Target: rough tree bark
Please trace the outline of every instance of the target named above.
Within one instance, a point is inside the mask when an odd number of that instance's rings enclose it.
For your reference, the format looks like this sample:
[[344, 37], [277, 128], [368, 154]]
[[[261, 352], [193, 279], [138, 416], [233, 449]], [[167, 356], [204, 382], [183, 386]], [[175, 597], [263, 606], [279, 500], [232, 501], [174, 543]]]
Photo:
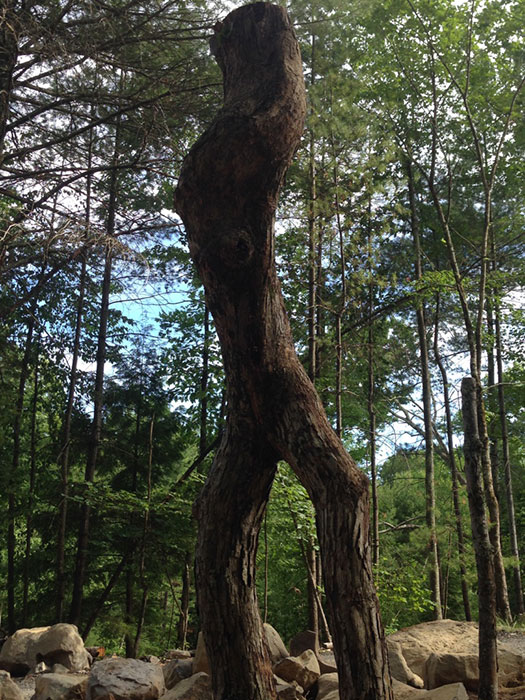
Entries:
[[479, 700], [497, 700], [498, 694], [497, 634], [496, 625], [496, 590], [494, 566], [486, 516], [482, 470], [482, 459], [483, 443], [479, 432], [476, 381], [471, 377], [465, 377], [461, 385], [464, 438], [465, 469], [473, 538], [478, 578], [479, 642], [479, 685], [478, 694]]
[[369, 549], [368, 482], [347, 453], [328, 422], [312, 384], [296, 356], [274, 266], [274, 217], [279, 187], [302, 132], [306, 107], [301, 61], [297, 43], [284, 9], [261, 2], [237, 9], [216, 25], [211, 47], [224, 74], [225, 105], [184, 161], [175, 201], [186, 228], [191, 253], [205, 287], [208, 306], [214, 318], [221, 345], [227, 383], [228, 417], [223, 440], [195, 509], [199, 524], [196, 566], [199, 607], [213, 674], [215, 700], [270, 700], [276, 693], [256, 600], [255, 557], [259, 530], [278, 459], [287, 460], [308, 492], [315, 506], [327, 598], [339, 671], [341, 700], [392, 698], [385, 644], [373, 583]]

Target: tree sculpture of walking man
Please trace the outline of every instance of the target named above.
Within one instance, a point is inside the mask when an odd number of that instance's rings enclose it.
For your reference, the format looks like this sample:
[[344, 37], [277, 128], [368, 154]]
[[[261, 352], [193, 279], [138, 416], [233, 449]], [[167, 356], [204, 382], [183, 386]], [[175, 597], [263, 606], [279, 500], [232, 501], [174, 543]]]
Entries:
[[347, 453], [328, 422], [318, 397], [296, 355], [274, 265], [274, 218], [279, 188], [302, 133], [306, 108], [302, 66], [297, 42], [284, 8], [258, 2], [233, 11], [216, 28], [211, 47], [224, 76], [224, 106], [186, 157], [176, 193], [176, 208], [185, 225], [191, 254], [203, 283], [221, 345], [226, 376], [228, 414], [225, 434], [195, 510], [200, 523], [196, 559], [199, 608], [212, 671], [215, 700], [269, 700], [275, 697], [275, 687], [257, 605], [255, 585], [255, 557], [260, 526], [279, 459], [289, 463], [308, 492], [315, 507], [327, 599], [340, 681], [340, 700], [380, 700], [392, 698], [385, 644], [373, 583], [369, 547], [368, 482]]

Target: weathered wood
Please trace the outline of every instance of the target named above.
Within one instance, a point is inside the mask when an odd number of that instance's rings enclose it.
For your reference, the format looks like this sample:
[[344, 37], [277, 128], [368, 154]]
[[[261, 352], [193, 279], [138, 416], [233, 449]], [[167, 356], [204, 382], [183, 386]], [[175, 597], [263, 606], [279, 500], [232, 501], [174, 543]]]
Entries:
[[306, 107], [301, 61], [297, 43], [284, 8], [260, 2], [231, 12], [216, 28], [212, 48], [224, 75], [225, 105], [184, 161], [175, 201], [186, 228], [191, 254], [206, 289], [206, 299], [220, 339], [226, 376], [228, 409], [227, 427], [208, 480], [195, 508], [200, 525], [196, 561], [199, 608], [213, 674], [215, 700], [261, 700], [275, 697], [274, 684], [257, 606], [255, 586], [255, 557], [260, 526], [278, 460], [287, 460], [308, 492], [315, 506], [327, 599], [340, 677], [340, 700], [381, 700], [392, 696], [385, 644], [373, 585], [369, 548], [368, 481], [345, 451], [327, 419], [314, 388], [296, 356], [274, 264], [274, 216], [280, 185], [302, 133]]

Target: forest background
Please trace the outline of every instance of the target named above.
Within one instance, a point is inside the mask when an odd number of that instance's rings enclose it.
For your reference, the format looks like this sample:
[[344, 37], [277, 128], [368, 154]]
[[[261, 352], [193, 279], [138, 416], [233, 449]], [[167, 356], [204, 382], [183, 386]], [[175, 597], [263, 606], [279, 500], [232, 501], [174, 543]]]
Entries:
[[[184, 154], [221, 105], [222, 80], [207, 47], [214, 24], [232, 4], [175, 0], [4, 0], [0, 32], [0, 218], [0, 453], [2, 481], [0, 529], [1, 626], [7, 631], [65, 620], [77, 623], [84, 637], [131, 656], [194, 643], [198, 627], [192, 571], [195, 528], [190, 511], [219, 441], [225, 412], [219, 347], [171, 200]], [[483, 392], [487, 455], [484, 476], [494, 550], [500, 554], [498, 613], [508, 623], [523, 613], [519, 548], [525, 526], [525, 386], [523, 289], [525, 280], [524, 144], [525, 6], [522, 2], [386, 0], [308, 2], [295, 0], [287, 5], [302, 50], [309, 108], [307, 127], [281, 196], [276, 225], [277, 264], [298, 350], [336, 431], [371, 481], [371, 543], [383, 619], [388, 630], [441, 616], [471, 619], [477, 616], [476, 576], [463, 465], [459, 385], [464, 374], [473, 375]], [[262, 615], [286, 638], [309, 626], [328, 636], [312, 506], [290, 470], [282, 464], [271, 495], [260, 542], [258, 587]]]

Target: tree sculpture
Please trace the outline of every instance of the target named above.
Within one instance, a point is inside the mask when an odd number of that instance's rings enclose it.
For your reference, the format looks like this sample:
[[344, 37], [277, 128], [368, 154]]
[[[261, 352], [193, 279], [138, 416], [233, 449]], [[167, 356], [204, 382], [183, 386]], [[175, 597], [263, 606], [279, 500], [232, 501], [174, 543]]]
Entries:
[[195, 509], [199, 524], [196, 561], [199, 610], [212, 670], [213, 689], [216, 700], [267, 700], [275, 697], [275, 687], [257, 605], [255, 583], [255, 557], [260, 526], [278, 460], [287, 460], [308, 492], [315, 507], [327, 598], [340, 680], [340, 700], [392, 698], [386, 650], [372, 577], [369, 547], [368, 484], [331, 428], [314, 388], [296, 356], [274, 264], [274, 218], [279, 188], [302, 132], [306, 105], [299, 47], [284, 8], [258, 3], [234, 10], [216, 28], [211, 47], [224, 76], [224, 106], [185, 159], [174, 203], [185, 225], [190, 251], [202, 279], [221, 345], [227, 385], [228, 416], [226, 429], [207, 481]]

